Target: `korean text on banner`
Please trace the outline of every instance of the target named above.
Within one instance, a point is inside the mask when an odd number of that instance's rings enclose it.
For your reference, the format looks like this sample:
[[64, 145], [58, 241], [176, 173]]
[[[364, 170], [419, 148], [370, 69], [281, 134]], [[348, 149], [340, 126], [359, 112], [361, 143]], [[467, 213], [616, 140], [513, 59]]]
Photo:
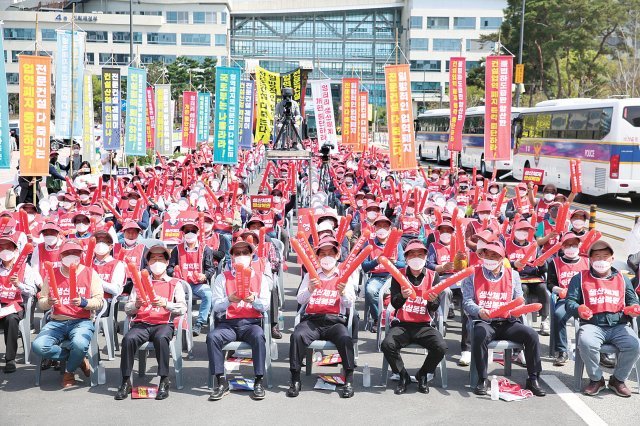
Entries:
[[450, 62], [449, 89], [450, 93], [450, 120], [448, 149], [451, 151], [462, 152], [462, 134], [466, 113], [466, 59], [462, 57], [451, 57]]
[[304, 111], [305, 92], [304, 88], [306, 88], [307, 78], [306, 79], [307, 74], [300, 68], [299, 68], [289, 73], [281, 75], [281, 88], [287, 87], [291, 87], [294, 93], [293, 96], [293, 100], [299, 103], [300, 111]]
[[317, 131], [318, 143], [319, 146], [330, 144], [337, 149], [335, 122], [330, 80], [312, 80], [311, 85]]
[[146, 92], [146, 148], [153, 150], [155, 146], [156, 115], [155, 106], [155, 96], [153, 87], [147, 87]]
[[146, 156], [146, 70], [129, 67], [127, 81], [126, 120], [125, 131], [126, 129], [125, 150], [125, 155], [142, 156]]
[[183, 94], [183, 104], [182, 127], [182, 147], [188, 149], [196, 149], [196, 141], [197, 99], [197, 93], [192, 91], [185, 91]]
[[485, 161], [507, 161], [511, 159], [511, 111], [512, 63], [513, 59], [509, 56], [488, 56], [486, 60], [485, 89], [485, 134], [484, 149]]
[[[9, 169], [11, 161], [11, 139], [9, 125], [8, 96], [5, 65], [5, 61], [0, 61], [0, 169]], [[0, 51], [3, 51], [3, 31], [0, 31]]]
[[169, 84], [157, 84], [155, 87], [156, 124], [156, 133], [155, 146], [157, 151], [162, 155], [170, 155], [173, 150], [172, 143], [173, 133], [172, 120], [172, 114], [171, 89]]
[[210, 128], [210, 114], [211, 94], [208, 92], [199, 92], [197, 100], [197, 142], [208, 142], [209, 138]]
[[277, 99], [280, 94], [281, 88], [280, 84], [281, 80], [280, 75], [266, 70], [260, 67], [256, 67], [257, 101], [257, 123], [256, 128], [255, 141], [269, 144], [274, 126], [275, 108]]
[[356, 145], [358, 136], [358, 105], [359, 83], [359, 79], [355, 78], [343, 78], [342, 83], [342, 144]]
[[85, 69], [83, 85], [84, 83], [83, 98], [83, 132], [82, 155], [84, 160], [89, 161], [92, 167], [96, 165], [99, 157], [96, 152], [94, 129], [94, 118], [93, 95], [93, 75]]
[[368, 150], [369, 134], [369, 123], [368, 119], [369, 115], [369, 108], [368, 102], [369, 96], [368, 92], [363, 91], [359, 93], [359, 99], [358, 103], [359, 107], [358, 122], [358, 145], [356, 151], [361, 152]]
[[241, 149], [251, 149], [253, 142], [253, 136], [254, 100], [254, 80], [241, 80], [239, 116], [240, 122], [239, 144]]
[[103, 133], [103, 148], [106, 150], [118, 150], [121, 144], [120, 140], [121, 134], [121, 108], [120, 101], [121, 97], [120, 84], [120, 68], [105, 68], [102, 68], [102, 111]]
[[250, 197], [251, 201], [251, 211], [266, 210], [271, 210], [273, 203], [273, 196], [257, 195], [253, 195]]
[[234, 67], [216, 67], [216, 99], [214, 123], [215, 129], [215, 134], [213, 152], [213, 162], [216, 164], [236, 164], [238, 160], [239, 113], [241, 69]]
[[412, 106], [411, 102], [410, 73], [408, 64], [385, 66], [386, 104], [388, 121], [391, 170], [415, 170], [417, 166], [414, 136], [414, 127]]
[[35, 56], [19, 55], [19, 89], [21, 95], [19, 99], [20, 159], [20, 176], [48, 176], [49, 172], [50, 133], [51, 93], [51, 58], [47, 56]]
[[55, 109], [56, 113], [55, 122], [55, 132], [57, 137], [67, 139], [71, 138], [71, 110], [73, 106], [73, 137], [81, 137], [83, 133], [83, 116], [82, 112], [85, 47], [85, 32], [75, 31], [73, 35], [73, 52], [71, 51], [72, 39], [72, 32], [67, 30], [57, 30], [57, 40], [55, 60], [55, 78], [56, 88]]

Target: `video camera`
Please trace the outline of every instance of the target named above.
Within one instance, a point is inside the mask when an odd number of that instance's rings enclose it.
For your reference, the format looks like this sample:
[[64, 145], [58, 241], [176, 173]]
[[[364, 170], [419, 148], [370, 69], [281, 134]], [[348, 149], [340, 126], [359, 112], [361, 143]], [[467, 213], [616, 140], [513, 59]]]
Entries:
[[331, 151], [334, 147], [333, 145], [329, 143], [324, 143], [320, 148], [321, 158], [322, 162], [328, 163], [329, 162], [329, 158]]
[[287, 118], [292, 116], [293, 96], [293, 89], [288, 87], [284, 87], [282, 91], [282, 96], [283, 98], [282, 102], [283, 104], [284, 114]]

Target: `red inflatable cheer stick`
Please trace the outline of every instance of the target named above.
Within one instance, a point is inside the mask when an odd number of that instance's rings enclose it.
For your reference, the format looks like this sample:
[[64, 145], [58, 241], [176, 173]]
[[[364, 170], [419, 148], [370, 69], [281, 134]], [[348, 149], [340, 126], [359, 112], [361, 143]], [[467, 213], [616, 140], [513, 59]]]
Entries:
[[266, 229], [267, 228], [263, 227], [259, 229], [259, 234], [257, 251], [258, 257], [262, 258], [266, 257], [267, 253], [266, 252]]
[[368, 240], [370, 235], [370, 230], [365, 230], [360, 237], [353, 246], [345, 262], [342, 264], [340, 270], [344, 271], [351, 266], [350, 265], [356, 257], [360, 252]]
[[534, 267], [538, 267], [542, 265], [546, 262], [546, 260], [550, 258], [554, 255], [561, 249], [562, 245], [559, 241], [558, 243], [551, 247], [543, 254], [534, 261], [533, 264]]
[[145, 269], [141, 271], [141, 282], [144, 289], [145, 293], [152, 301], [156, 299], [157, 297], [151, 281], [149, 271]]
[[319, 276], [316, 269], [311, 261], [301, 246], [297, 239], [292, 239], [291, 244], [293, 248], [301, 262], [308, 272], [311, 279], [318, 279], [319, 281]]
[[70, 300], [74, 300], [78, 297], [77, 280], [77, 266], [76, 264], [72, 264], [69, 268], [69, 280], [70, 296]]
[[569, 207], [570, 207], [568, 203], [564, 203], [558, 210], [555, 227], [555, 231], [560, 234], [564, 231], [568, 215]]
[[378, 257], [378, 263], [383, 266], [384, 269], [392, 275], [400, 285], [402, 289], [410, 289], [412, 293], [409, 297], [414, 300], [417, 296], [414, 286], [408, 281], [407, 277], [400, 272], [393, 264], [390, 260], [383, 256]]
[[592, 318], [593, 314], [593, 313], [590, 308], [583, 304], [578, 307], [578, 313], [581, 319], [588, 320]]
[[67, 186], [67, 191], [72, 195], [75, 197], [77, 197], [77, 193], [69, 177], [67, 176], [65, 179]]
[[402, 230], [398, 229], [394, 227], [390, 232], [388, 239], [383, 250], [382, 255], [388, 258], [392, 257], [393, 253], [397, 251], [397, 247], [401, 239], [402, 235]]
[[364, 261], [371, 253], [374, 247], [371, 246], [367, 246], [355, 257], [348, 264], [349, 259], [345, 262], [346, 268], [342, 271], [338, 280], [338, 283], [346, 283], [349, 278]]
[[510, 311], [524, 304], [525, 302], [524, 297], [519, 297], [511, 301], [490, 312], [489, 317], [492, 318], [504, 318], [508, 316]]
[[591, 229], [585, 236], [582, 241], [581, 246], [581, 251], [586, 252], [592, 244], [600, 238], [601, 238], [601, 233], [595, 229]]
[[147, 295], [141, 281], [140, 272], [137, 267], [133, 262], [127, 262], [127, 266], [128, 270], [133, 282], [136, 291], [140, 297], [141, 300], [146, 303], [149, 303], [149, 295]]
[[17, 259], [13, 265], [8, 275], [6, 276], [10, 277], [18, 273], [22, 269], [26, 262], [29, 255], [33, 252], [34, 248], [31, 243], [27, 243], [23, 248], [20, 253]]
[[88, 242], [87, 248], [85, 253], [84, 262], [83, 264], [90, 269], [93, 265], [93, 260], [96, 243], [96, 241], [95, 237], [91, 237]]
[[538, 245], [535, 243], [529, 243], [529, 246], [525, 252], [524, 256], [523, 257], [520, 261], [523, 265], [525, 265], [530, 262], [530, 261], [535, 255], [537, 251]]
[[341, 216], [340, 218], [340, 222], [336, 235], [336, 240], [341, 244], [344, 239], [352, 218], [352, 214], [348, 214], [345, 218], [345, 216]]
[[54, 268], [52, 262], [46, 261], [45, 264], [45, 268], [47, 272], [48, 276], [48, 281], [50, 293], [50, 296], [59, 301], [60, 300], [60, 296], [55, 276]]
[[623, 310], [623, 312], [625, 315], [636, 316], [640, 315], [640, 305], [633, 305], [629, 306], [625, 306]]
[[435, 286], [428, 290], [427, 295], [434, 294], [438, 294], [450, 287], [470, 276], [474, 274], [474, 267], [468, 267], [456, 273], [441, 281]]
[[103, 180], [102, 179], [98, 179], [98, 186], [96, 190], [94, 191], [92, 199], [92, 204], [93, 204], [97, 203], [98, 199], [102, 196]]
[[532, 304], [523, 305], [514, 309], [510, 311], [509, 315], [515, 317], [519, 317], [526, 314], [534, 312], [538, 312], [542, 308], [542, 304], [540, 303], [530, 303]]
[[297, 237], [297, 241], [303, 250], [307, 257], [311, 262], [316, 270], [320, 270], [320, 265], [316, 255], [304, 233], [302, 232], [298, 232]]
[[496, 217], [500, 214], [502, 205], [504, 201], [505, 196], [506, 196], [507, 189], [505, 186], [502, 191], [499, 195], [495, 206], [492, 212], [492, 217]]
[[103, 200], [103, 204], [113, 215], [116, 220], [122, 224], [123, 223], [123, 219], [122, 217], [107, 199]]
[[307, 214], [309, 224], [313, 242], [314, 246], [318, 246], [319, 239], [316, 224], [315, 217], [312, 211], [308, 211]]

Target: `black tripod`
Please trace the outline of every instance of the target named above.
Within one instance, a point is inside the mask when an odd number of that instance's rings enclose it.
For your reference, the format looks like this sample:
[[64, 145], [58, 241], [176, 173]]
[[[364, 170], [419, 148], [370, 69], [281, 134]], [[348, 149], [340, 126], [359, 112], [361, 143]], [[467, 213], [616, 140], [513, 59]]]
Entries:
[[[297, 149], [298, 142], [302, 147], [302, 140], [300, 135], [293, 122], [293, 116], [289, 114], [285, 114], [281, 122], [281, 127], [277, 135], [273, 145], [273, 149], [277, 150], [278, 149], [282, 150]], [[278, 143], [280, 140], [281, 142], [279, 147]], [[284, 138], [281, 140], [281, 139], [284, 134]]]

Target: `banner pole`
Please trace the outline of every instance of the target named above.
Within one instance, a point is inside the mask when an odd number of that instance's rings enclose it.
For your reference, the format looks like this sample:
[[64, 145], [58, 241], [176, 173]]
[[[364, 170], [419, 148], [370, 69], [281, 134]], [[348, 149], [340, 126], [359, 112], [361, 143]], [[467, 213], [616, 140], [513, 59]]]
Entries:
[[74, 117], [74, 104], [75, 100], [74, 85], [75, 74], [74, 65], [74, 59], [75, 53], [74, 49], [75, 27], [75, 1], [72, 6], [71, 29], [71, 97], [70, 126], [69, 169], [69, 177], [72, 178], [73, 174], [73, 136], [74, 127], [73, 129]]

